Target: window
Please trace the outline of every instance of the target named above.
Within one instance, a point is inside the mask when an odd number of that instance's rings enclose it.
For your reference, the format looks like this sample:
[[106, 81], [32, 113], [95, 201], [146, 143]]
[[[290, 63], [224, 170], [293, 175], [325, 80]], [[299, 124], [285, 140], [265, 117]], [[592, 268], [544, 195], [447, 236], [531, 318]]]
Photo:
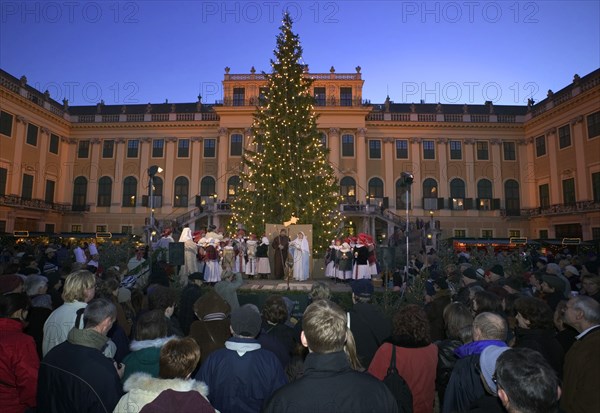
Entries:
[[539, 232], [539, 238], [542, 239], [547, 239], [549, 238], [548, 231], [547, 229], [540, 229]]
[[381, 159], [381, 141], [379, 140], [369, 140], [369, 158], [372, 159]]
[[90, 141], [88, 140], [82, 140], [84, 141], [79, 141], [78, 146], [78, 158], [88, 158], [89, 156], [89, 151]]
[[481, 232], [481, 238], [492, 238], [494, 237], [493, 232], [493, 230], [489, 229], [482, 229]]
[[189, 158], [189, 154], [190, 140], [188, 139], [179, 139], [178, 142], [178, 152], [177, 157], [180, 158]]
[[[600, 227], [592, 227], [592, 239], [595, 240], [600, 240]], [[0, 232], [2, 232], [1, 229]]]
[[[596, 202], [600, 202], [600, 172], [594, 172], [596, 173], [592, 173], [592, 187], [593, 201]], [[1, 178], [0, 180], [0, 190], [2, 189]]]
[[464, 229], [454, 229], [454, 237], [457, 238], [465, 238], [466, 236], [466, 230]]
[[103, 141], [102, 154], [102, 158], [113, 158], [114, 154], [114, 140], [105, 140]]
[[521, 236], [521, 231], [519, 230], [509, 229], [508, 232], [509, 238], [515, 237], [516, 238], [522, 237]]
[[241, 156], [242, 154], [242, 139], [244, 137], [240, 134], [233, 134], [231, 135], [230, 146], [230, 156]]
[[369, 198], [383, 198], [384, 194], [384, 188], [383, 181], [379, 178], [373, 178], [369, 180], [368, 187], [368, 194]]
[[77, 233], [81, 233], [82, 231], [82, 225], [78, 224], [75, 224], [71, 225], [71, 232]]
[[5, 233], [6, 231], [6, 220], [0, 220], [0, 233]]
[[450, 183], [450, 187], [451, 207], [454, 210], [464, 210], [465, 190], [465, 184], [463, 180], [458, 178], [454, 178]]
[[320, 135], [320, 141], [321, 145], [323, 148], [327, 148], [327, 134], [325, 132], [321, 132]]
[[27, 129], [26, 143], [33, 146], [37, 146], [37, 144], [39, 129], [36, 125], [29, 123]]
[[397, 140], [395, 141], [396, 151], [396, 159], [408, 159], [408, 141], [406, 140]]
[[316, 87], [315, 89], [314, 87], [314, 92], [315, 106], [326, 106], [326, 88], [322, 87]]
[[164, 153], [164, 139], [154, 139], [152, 143], [152, 157], [155, 158], [162, 158]]
[[238, 193], [241, 183], [240, 178], [237, 176], [233, 176], [228, 179], [227, 186], [227, 199], [235, 197]]
[[559, 128], [558, 127], [559, 143], [559, 148], [562, 149], [571, 146], [571, 142], [570, 125], [568, 124]]
[[340, 90], [340, 106], [352, 106], [352, 88], [350, 87], [341, 87]]
[[562, 181], [563, 195], [563, 201], [565, 205], [572, 205], [576, 203], [576, 198], [575, 189], [574, 178], [570, 178]]
[[53, 234], [55, 231], [55, 224], [51, 224], [47, 223], [45, 225], [44, 232], [48, 234]]
[[492, 182], [487, 179], [480, 179], [477, 184], [477, 209], [482, 210], [490, 210], [493, 196], [492, 186]]
[[6, 186], [7, 182], [8, 170], [5, 168], [0, 168], [0, 195], [5, 195], [6, 193]]
[[55, 183], [55, 181], [51, 180], [46, 180], [45, 193], [45, 202], [50, 203], [50, 204], [54, 203]]
[[185, 177], [181, 176], [175, 180], [174, 189], [174, 207], [188, 207], [189, 180]]
[[450, 159], [455, 160], [461, 160], [462, 158], [462, 145], [460, 141], [450, 141]]
[[582, 227], [580, 223], [572, 223], [570, 224], [559, 224], [555, 225], [555, 238], [559, 239], [562, 238], [582, 238]]
[[539, 195], [539, 204], [541, 208], [546, 208], [550, 206], [550, 202], [549, 185], [547, 184], [541, 184], [543, 185], [539, 185], [538, 189]]
[[539, 157], [544, 156], [546, 153], [546, 145], [545, 136], [541, 135], [543, 136], [540, 136], [535, 139], [536, 151], [536, 156]]
[[127, 145], [127, 158], [138, 158], [139, 148], [139, 140], [135, 139], [131, 139], [133, 140], [128, 140]]
[[216, 140], [214, 139], [203, 139], [203, 154], [204, 158], [215, 158], [216, 156]]
[[505, 202], [506, 214], [509, 216], [520, 216], [520, 202], [519, 185], [517, 181], [510, 179], [505, 182]]
[[488, 142], [482, 141], [477, 141], [476, 143], [477, 155], [477, 159], [480, 160], [489, 160], [489, 157]]
[[587, 123], [588, 139], [591, 139], [597, 136], [600, 136], [600, 111], [587, 116]]
[[121, 226], [121, 233], [124, 234], [132, 234], [133, 232], [133, 226], [128, 225], [125, 225]]
[[345, 134], [343, 135], [342, 136], [342, 157], [353, 157], [354, 155], [354, 136], [349, 134]]
[[407, 200], [408, 195], [408, 208], [410, 209], [412, 208], [410, 196], [410, 188], [404, 185], [402, 178], [401, 178], [396, 181], [396, 209], [401, 210], [406, 210]]
[[211, 176], [207, 176], [201, 179], [200, 194], [202, 196], [208, 196], [208, 197], [212, 196], [217, 193], [216, 192], [216, 184], [214, 178], [210, 177]]
[[431, 178], [428, 178], [423, 181], [422, 187], [423, 185], [423, 208], [429, 210], [435, 210], [439, 209], [438, 198], [437, 181]]
[[268, 88], [266, 87], [260, 87], [259, 89], [259, 93], [258, 100], [259, 105], [264, 105], [268, 102], [265, 101], [267, 100]]
[[430, 140], [426, 140], [422, 142], [423, 146], [423, 159], [430, 160], [434, 160], [435, 158], [435, 145], [434, 141]]
[[96, 225], [96, 233], [108, 232], [108, 228], [107, 225]]
[[124, 179], [123, 184], [123, 188], [122, 207], [136, 207], [137, 187], [137, 178], [129, 176]]
[[233, 106], [244, 106], [245, 104], [245, 88], [233, 88]]
[[0, 111], [0, 134], [10, 137], [12, 137], [13, 115], [3, 111]]
[[98, 183], [98, 187], [97, 206], [100, 207], [109, 207], [111, 204], [112, 184], [112, 180], [109, 176], [104, 176], [99, 179]]
[[74, 181], [73, 194], [72, 207], [73, 211], [83, 211], [86, 209], [87, 197], [87, 179], [82, 176], [78, 176]]
[[340, 194], [342, 197], [344, 203], [356, 203], [356, 185], [355, 180], [351, 177], [347, 177], [342, 178], [340, 182]]
[[503, 148], [504, 160], [507, 161], [515, 161], [516, 159], [516, 146], [515, 142], [503, 142]]
[[23, 199], [30, 200], [32, 199], [33, 191], [33, 183], [34, 179], [33, 175], [25, 174], [23, 174], [21, 196]]
[[51, 134], [50, 137], [49, 148], [49, 152], [54, 154], [58, 154], [59, 148], [59, 136], [55, 134]]

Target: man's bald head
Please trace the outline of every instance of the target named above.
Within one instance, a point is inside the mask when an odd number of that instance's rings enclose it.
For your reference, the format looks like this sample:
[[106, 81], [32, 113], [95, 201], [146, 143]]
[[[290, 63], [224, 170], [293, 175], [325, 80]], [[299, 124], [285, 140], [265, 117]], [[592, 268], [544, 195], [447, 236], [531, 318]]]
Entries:
[[507, 324], [505, 319], [501, 316], [497, 314], [488, 312], [483, 312], [476, 316], [473, 322], [473, 335], [474, 341], [487, 340], [496, 340], [505, 341], [507, 337]]

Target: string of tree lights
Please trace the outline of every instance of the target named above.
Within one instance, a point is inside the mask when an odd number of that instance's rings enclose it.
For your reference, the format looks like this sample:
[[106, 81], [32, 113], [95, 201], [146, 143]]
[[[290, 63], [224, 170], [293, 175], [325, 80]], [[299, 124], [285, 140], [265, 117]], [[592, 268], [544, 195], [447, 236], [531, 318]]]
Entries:
[[277, 46], [274, 51], [275, 59], [271, 59], [272, 74], [265, 74], [268, 84], [254, 116], [252, 128], [252, 141], [242, 158], [241, 187], [232, 204], [232, 226], [244, 226], [249, 231], [263, 233], [266, 223], [281, 223], [295, 216], [301, 224], [313, 224], [313, 251], [324, 251], [339, 229], [342, 219], [338, 206], [340, 200], [339, 187], [333, 168], [327, 159], [328, 151], [322, 144], [313, 107], [314, 98], [311, 94], [312, 79], [307, 76], [302, 61], [302, 49], [298, 35], [292, 32], [292, 19], [285, 13], [277, 40]]

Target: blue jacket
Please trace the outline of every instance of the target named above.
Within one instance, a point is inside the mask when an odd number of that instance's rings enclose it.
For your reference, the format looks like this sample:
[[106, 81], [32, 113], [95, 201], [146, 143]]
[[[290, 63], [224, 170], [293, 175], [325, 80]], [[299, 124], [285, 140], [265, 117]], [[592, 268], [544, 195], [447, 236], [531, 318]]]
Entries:
[[205, 382], [209, 389], [209, 399], [212, 405], [222, 413], [255, 413], [260, 412], [264, 404], [276, 390], [283, 386], [287, 381], [284, 371], [278, 358], [271, 352], [262, 348], [257, 340], [233, 337], [225, 342], [225, 348], [213, 352], [202, 365], [195, 379]]

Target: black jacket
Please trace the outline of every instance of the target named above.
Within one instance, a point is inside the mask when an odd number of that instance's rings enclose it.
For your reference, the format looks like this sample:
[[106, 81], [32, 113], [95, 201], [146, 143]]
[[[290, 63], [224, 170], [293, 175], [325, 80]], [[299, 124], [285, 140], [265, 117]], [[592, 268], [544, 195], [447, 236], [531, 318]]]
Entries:
[[355, 339], [357, 353], [362, 364], [366, 369], [370, 365], [371, 361], [380, 345], [391, 336], [391, 321], [375, 305], [367, 303], [356, 303], [349, 312], [350, 318], [350, 328]]
[[322, 412], [335, 413], [361, 413], [365, 412], [380, 413], [396, 413], [398, 409], [395, 398], [383, 383], [367, 373], [355, 371], [350, 366], [345, 353], [342, 351], [326, 354], [309, 353], [304, 364], [304, 375], [297, 380], [279, 389], [271, 398], [262, 413]]
[[446, 388], [455, 365], [458, 359], [454, 351], [463, 344], [461, 341], [448, 339], [436, 343], [438, 350], [438, 361], [436, 373], [436, 388], [440, 402], [443, 402]]
[[546, 360], [555, 371], [560, 379], [562, 378], [564, 358], [564, 351], [561, 345], [557, 339], [554, 330], [530, 329], [524, 329], [516, 327], [515, 334], [516, 339], [514, 347], [517, 348], [529, 348], [542, 354]]
[[102, 352], [94, 348], [75, 344], [65, 341], [51, 350], [42, 361], [39, 368], [37, 399], [37, 411], [47, 413], [81, 412], [92, 413], [111, 413], [123, 394], [120, 380], [112, 360], [104, 356]]

